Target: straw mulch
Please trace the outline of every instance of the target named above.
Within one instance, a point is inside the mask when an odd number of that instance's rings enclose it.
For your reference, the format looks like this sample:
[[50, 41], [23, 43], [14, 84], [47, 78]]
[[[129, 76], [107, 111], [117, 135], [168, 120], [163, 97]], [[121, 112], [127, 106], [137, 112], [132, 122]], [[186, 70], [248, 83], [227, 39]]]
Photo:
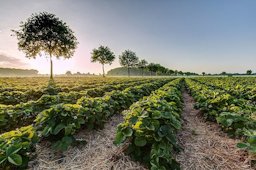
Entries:
[[49, 143], [41, 143], [37, 148], [37, 152], [38, 156], [34, 161], [30, 162], [30, 168], [38, 170], [101, 170], [142, 170], [147, 169], [141, 165], [137, 162], [132, 161], [131, 159], [122, 152], [123, 147], [116, 147], [113, 143], [115, 135], [116, 128], [119, 123], [122, 122], [122, 115], [116, 115], [111, 118], [111, 120], [105, 124], [105, 128], [103, 130], [95, 131], [82, 131], [75, 137], [85, 139], [87, 143], [86, 145], [81, 145], [76, 147], [72, 147], [67, 151], [62, 154], [57, 154], [47, 147], [49, 147]]
[[[193, 108], [194, 101], [192, 97], [190, 97], [186, 91], [183, 94], [185, 106], [182, 114], [183, 120], [183, 126], [178, 135], [178, 141], [184, 150], [177, 155], [176, 156], [177, 161], [181, 163], [181, 169], [188, 170], [251, 170], [255, 168], [250, 167], [250, 157], [246, 152], [236, 148], [236, 143], [240, 141], [228, 137], [225, 133], [223, 133], [216, 123], [207, 122], [202, 117], [199, 111]], [[34, 160], [30, 162], [30, 169], [41, 170], [143, 170], [148, 169], [139, 163], [132, 160], [122, 152], [125, 146], [117, 147], [113, 144], [117, 125], [123, 120], [123, 115], [114, 115], [105, 125], [104, 130], [92, 131], [83, 130], [75, 137], [87, 140], [87, 144], [69, 148], [69, 150], [61, 154], [55, 153], [49, 148], [50, 144], [45, 141], [40, 143], [37, 147], [37, 156]]]
[[239, 140], [229, 138], [225, 133], [223, 133], [216, 123], [206, 122], [201, 115], [199, 111], [194, 109], [193, 106], [195, 102], [191, 96], [190, 97], [186, 91], [183, 94], [185, 106], [182, 116], [183, 118], [183, 129], [179, 132], [178, 137], [179, 142], [184, 149], [181, 153], [177, 155], [177, 161], [181, 163], [181, 168], [185, 170], [247, 170], [254, 169], [250, 165], [250, 157], [245, 151], [239, 150], [236, 146]]

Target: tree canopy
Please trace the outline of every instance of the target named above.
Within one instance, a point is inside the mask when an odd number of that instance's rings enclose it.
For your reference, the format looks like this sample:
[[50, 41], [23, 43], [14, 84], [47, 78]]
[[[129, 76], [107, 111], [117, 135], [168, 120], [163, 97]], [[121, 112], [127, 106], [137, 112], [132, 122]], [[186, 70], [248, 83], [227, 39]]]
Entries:
[[52, 57], [54, 56], [57, 58], [63, 57], [64, 58], [71, 58], [74, 53], [78, 43], [73, 31], [67, 25], [67, 24], [54, 15], [46, 12], [42, 12], [38, 14], [34, 14], [24, 22], [22, 22], [20, 26], [20, 30], [11, 30], [16, 34], [18, 41], [18, 48], [25, 53], [27, 58], [35, 58], [44, 54], [48, 55], [50, 57], [51, 65], [51, 79], [53, 79]]
[[146, 67], [148, 63], [145, 59], [142, 59], [142, 60], [138, 62], [137, 67], [142, 70], [141, 71], [142, 77], [144, 74], [144, 70]]
[[252, 70], [247, 70], [246, 73], [247, 75], [251, 75], [252, 74]]
[[130, 69], [131, 67], [135, 67], [139, 61], [138, 56], [137, 58], [136, 53], [130, 50], [125, 50], [119, 57], [119, 61], [121, 66], [123, 66], [127, 67], [128, 75], [129, 77], [130, 75]]
[[98, 63], [102, 64], [103, 73], [103, 77], [105, 77], [104, 65], [107, 64], [112, 64], [113, 60], [114, 62], [115, 57], [114, 53], [108, 48], [110, 47], [105, 46], [101, 46], [97, 49], [93, 49], [91, 57], [91, 61], [94, 62], [100, 62]]

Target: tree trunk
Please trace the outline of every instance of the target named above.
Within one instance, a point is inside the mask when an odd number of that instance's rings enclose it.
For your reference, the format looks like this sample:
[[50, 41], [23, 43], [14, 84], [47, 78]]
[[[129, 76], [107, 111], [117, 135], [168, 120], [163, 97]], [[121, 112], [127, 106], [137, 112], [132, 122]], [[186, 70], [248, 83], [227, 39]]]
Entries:
[[50, 80], [53, 80], [53, 65], [51, 53], [50, 55]]
[[130, 77], [130, 70], [129, 66], [127, 67], [128, 71], [128, 77]]
[[142, 67], [142, 78], [144, 75], [144, 71]]
[[103, 73], [103, 77], [105, 77], [104, 64], [102, 64]]

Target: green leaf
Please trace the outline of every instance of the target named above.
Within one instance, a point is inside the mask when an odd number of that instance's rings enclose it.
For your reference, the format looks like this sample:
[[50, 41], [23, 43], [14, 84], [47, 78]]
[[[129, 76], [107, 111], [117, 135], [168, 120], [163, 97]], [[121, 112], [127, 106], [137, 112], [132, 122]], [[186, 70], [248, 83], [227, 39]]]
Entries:
[[17, 153], [21, 148], [22, 150], [22, 147], [21, 146], [13, 145], [9, 147], [8, 147], [6, 151], [6, 155], [9, 156], [9, 155]]
[[160, 127], [158, 131], [158, 135], [161, 137], [163, 137], [167, 135], [169, 131], [169, 127], [166, 125], [164, 125]]
[[74, 140], [75, 139], [71, 136], [66, 136], [64, 137], [60, 140], [54, 143], [52, 147], [53, 147], [53, 149], [62, 151], [66, 151], [70, 145], [71, 145]]
[[248, 146], [248, 144], [244, 143], [238, 143], [237, 146], [239, 148], [247, 148]]
[[65, 125], [61, 123], [62, 124], [57, 125], [54, 130], [53, 133], [55, 135], [57, 135], [64, 127], [65, 129]]
[[155, 119], [160, 119], [161, 117], [161, 112], [157, 110], [154, 110], [152, 113], [152, 118]]
[[4, 161], [8, 158], [2, 155], [0, 155], [0, 165], [4, 162], [6, 162]]
[[17, 166], [20, 166], [22, 163], [22, 157], [20, 155], [16, 154], [12, 154], [8, 157], [8, 161], [13, 164]]
[[248, 142], [251, 144], [256, 144], [256, 135], [249, 137]]
[[118, 145], [124, 142], [126, 138], [125, 134], [124, 136], [122, 132], [117, 132], [114, 143], [116, 145]]
[[169, 112], [161, 112], [161, 116], [164, 118], [169, 119], [171, 117], [171, 113]]
[[70, 135], [72, 131], [72, 127], [73, 127], [70, 123], [69, 125], [65, 127], [65, 135]]
[[137, 122], [138, 118], [139, 117], [132, 116], [130, 119], [131, 124], [135, 124]]
[[66, 136], [62, 138], [62, 141], [68, 144], [71, 144], [72, 143], [74, 138], [70, 136]]
[[141, 146], [139, 147], [145, 146], [147, 142], [145, 138], [141, 137], [136, 137], [134, 142], [136, 146]]
[[52, 127], [47, 126], [43, 129], [42, 134], [44, 136], [48, 136], [48, 134], [52, 131]]
[[128, 137], [132, 136], [133, 132], [133, 130], [129, 127], [125, 128], [122, 132], [126, 137]]

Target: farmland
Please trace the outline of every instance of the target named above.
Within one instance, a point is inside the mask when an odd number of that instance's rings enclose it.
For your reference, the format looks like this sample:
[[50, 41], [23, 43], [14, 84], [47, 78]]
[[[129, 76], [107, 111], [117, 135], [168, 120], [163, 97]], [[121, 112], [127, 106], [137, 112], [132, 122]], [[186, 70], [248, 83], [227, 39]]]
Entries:
[[[184, 160], [188, 142], [194, 141], [189, 147], [198, 146], [197, 138], [207, 138], [198, 133], [200, 128], [207, 130], [209, 123], [213, 133], [221, 133], [221, 142], [230, 141], [232, 149], [227, 150], [231, 153], [238, 151], [238, 156], [232, 159], [227, 156], [223, 158], [225, 163], [218, 168], [214, 167], [218, 162], [213, 161], [206, 166], [218, 169], [225, 168], [228, 162], [230, 167], [234, 166], [246, 169], [253, 169], [256, 151], [256, 90], [255, 86], [256, 78], [252, 77], [204, 77], [180, 78], [176, 77], [168, 78], [108, 78], [58, 77], [54, 79], [55, 83], [48, 83], [48, 78], [0, 78], [0, 169], [6, 169], [23, 168], [38, 169], [89, 169], [93, 167], [97, 169], [123, 169], [127, 168], [152, 169], [185, 169], [190, 166], [197, 169], [199, 165], [192, 161], [188, 166]], [[204, 148], [205, 141], [201, 143], [201, 147]], [[242, 156], [244, 158], [249, 161], [241, 161]], [[188, 139], [189, 134], [194, 140]], [[79, 156], [76, 151], [80, 149]], [[192, 112], [198, 114], [192, 116]], [[186, 157], [187, 162], [191, 159]], [[189, 128], [192, 124], [194, 128]]]

